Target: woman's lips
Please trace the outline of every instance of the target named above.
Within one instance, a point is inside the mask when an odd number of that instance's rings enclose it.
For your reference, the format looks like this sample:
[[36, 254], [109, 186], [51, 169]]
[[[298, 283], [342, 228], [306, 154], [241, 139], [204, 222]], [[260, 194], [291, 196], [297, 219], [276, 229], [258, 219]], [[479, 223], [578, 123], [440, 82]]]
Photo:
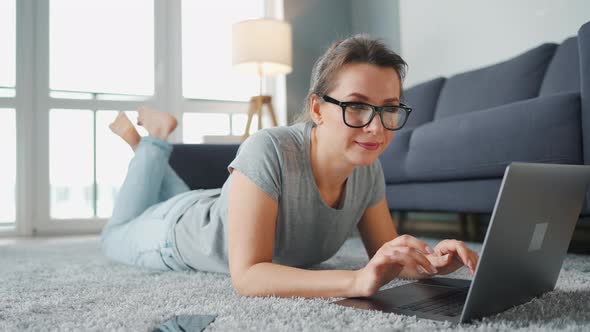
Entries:
[[372, 151], [378, 149], [380, 145], [379, 143], [366, 143], [356, 142], [357, 144], [366, 149]]

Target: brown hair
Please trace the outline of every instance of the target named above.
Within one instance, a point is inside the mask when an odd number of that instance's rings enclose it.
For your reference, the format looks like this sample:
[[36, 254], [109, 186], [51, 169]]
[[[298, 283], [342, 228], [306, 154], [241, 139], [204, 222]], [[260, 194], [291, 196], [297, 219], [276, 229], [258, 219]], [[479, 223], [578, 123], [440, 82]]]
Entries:
[[332, 43], [323, 55], [319, 57], [313, 67], [310, 82], [310, 88], [305, 99], [305, 104], [303, 110], [295, 120], [295, 122], [308, 122], [312, 121], [309, 111], [309, 107], [312, 95], [317, 95], [321, 96], [328, 93], [334, 86], [334, 77], [345, 65], [353, 63], [363, 63], [375, 65], [379, 67], [393, 68], [397, 73], [400, 79], [400, 89], [407, 70], [407, 63], [396, 53], [387, 47], [382, 41], [372, 38], [365, 34], [360, 34]]

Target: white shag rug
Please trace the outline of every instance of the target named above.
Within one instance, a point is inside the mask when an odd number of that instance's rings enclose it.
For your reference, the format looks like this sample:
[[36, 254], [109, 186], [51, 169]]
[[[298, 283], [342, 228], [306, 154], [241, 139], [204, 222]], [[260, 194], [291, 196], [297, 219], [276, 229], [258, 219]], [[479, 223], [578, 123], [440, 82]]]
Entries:
[[[161, 323], [176, 315], [199, 314], [213, 314], [218, 316], [205, 331], [377, 331], [392, 330], [415, 331], [435, 330], [458, 331], [490, 331], [505, 330], [532, 331], [545, 330], [590, 331], [590, 257], [568, 254], [557, 284], [556, 290], [530, 302], [472, 324], [455, 326], [449, 323], [426, 320], [396, 314], [356, 309], [329, 304], [338, 298], [328, 299], [281, 298], [276, 297], [250, 298], [237, 295], [233, 289], [229, 275], [200, 272], [151, 272], [113, 262], [102, 256], [99, 245], [99, 238], [95, 236], [69, 239], [36, 239], [0, 245], [0, 331], [45, 330], [92, 331], [151, 331]], [[337, 254], [313, 269], [358, 269], [366, 264], [367, 257], [360, 238], [350, 238]], [[461, 269], [449, 277], [470, 278], [465, 269]], [[409, 282], [402, 280], [395, 280], [383, 288]], [[481, 245], [469, 243], [470, 248], [479, 250]], [[423, 239], [432, 245], [438, 241], [433, 239]]]

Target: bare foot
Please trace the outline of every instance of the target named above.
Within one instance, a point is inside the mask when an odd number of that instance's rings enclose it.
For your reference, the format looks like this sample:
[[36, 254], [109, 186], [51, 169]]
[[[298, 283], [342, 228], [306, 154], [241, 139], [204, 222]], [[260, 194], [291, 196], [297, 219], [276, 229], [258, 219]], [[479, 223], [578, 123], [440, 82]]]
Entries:
[[170, 133], [175, 129], [177, 125], [177, 121], [175, 117], [168, 113], [159, 111], [146, 107], [139, 107], [138, 110], [138, 119], [137, 124], [143, 126], [148, 131], [149, 135], [157, 137], [166, 140]]
[[128, 143], [134, 151], [141, 138], [133, 125], [124, 112], [120, 111], [117, 116], [113, 123], [110, 124], [109, 127], [111, 131], [121, 137], [124, 141]]

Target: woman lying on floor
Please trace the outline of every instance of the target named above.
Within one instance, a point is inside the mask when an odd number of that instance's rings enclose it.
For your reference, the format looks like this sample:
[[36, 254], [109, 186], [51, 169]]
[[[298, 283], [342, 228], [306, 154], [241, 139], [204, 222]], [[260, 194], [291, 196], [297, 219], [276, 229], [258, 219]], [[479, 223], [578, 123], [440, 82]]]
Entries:
[[[385, 197], [385, 180], [378, 156], [387, 148], [395, 131], [403, 126], [411, 109], [400, 102], [406, 65], [403, 59], [380, 42], [363, 36], [356, 36], [334, 43], [314, 65], [310, 87], [302, 117], [292, 126], [261, 130], [242, 143], [235, 158], [228, 166], [230, 175], [221, 189], [191, 190], [167, 164], [172, 148], [166, 140], [178, 123], [170, 114], [145, 108], [139, 109], [138, 124], [146, 128], [149, 135], [141, 138], [122, 112], [110, 127], [136, 150], [110, 219], [102, 234], [103, 251], [109, 257], [120, 262], [157, 270], [188, 270], [230, 273], [234, 288], [240, 294], [250, 296], [350, 297], [369, 296], [396, 277], [418, 279], [451, 273], [465, 264], [473, 274], [478, 255], [459, 241], [443, 240], [433, 250], [421, 241], [408, 235], [398, 236]], [[356, 225], [370, 259], [366, 266], [358, 270], [307, 270], [302, 268], [322, 262], [336, 253]]]

